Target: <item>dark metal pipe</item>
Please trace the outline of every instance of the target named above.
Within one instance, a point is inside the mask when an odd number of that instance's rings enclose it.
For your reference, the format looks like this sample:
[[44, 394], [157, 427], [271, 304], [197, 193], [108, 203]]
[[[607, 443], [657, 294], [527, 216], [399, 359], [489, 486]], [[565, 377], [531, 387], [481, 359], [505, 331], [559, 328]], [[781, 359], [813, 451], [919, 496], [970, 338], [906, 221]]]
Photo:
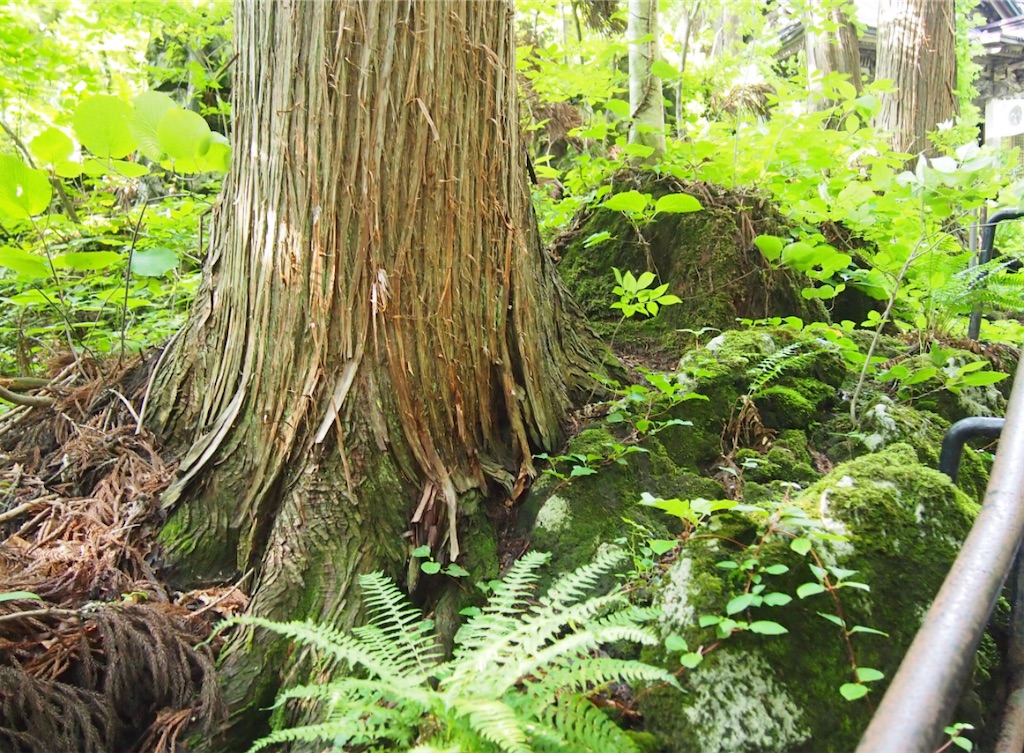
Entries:
[[1024, 532], [1024, 368], [1017, 369], [1006, 418], [982, 508], [961, 550], [859, 744], [856, 753], [931, 753], [936, 749], [973, 666], [976, 650], [1004, 581], [1012, 565]]
[[953, 482], [957, 482], [959, 466], [964, 446], [968, 439], [980, 436], [995, 438], [999, 437], [1005, 423], [1005, 418], [975, 417], [969, 417], [956, 422], [947, 431], [944, 436], [939, 460], [938, 469], [950, 477]]
[[[996, 212], [982, 224], [981, 246], [979, 256], [979, 266], [989, 262], [993, 255], [995, 233], [997, 225], [1003, 221], [1017, 219], [1024, 217], [1024, 210], [1014, 209], [1004, 209]], [[981, 309], [977, 307], [970, 315], [968, 333], [968, 339], [977, 340], [980, 333], [980, 327], [982, 315]]]

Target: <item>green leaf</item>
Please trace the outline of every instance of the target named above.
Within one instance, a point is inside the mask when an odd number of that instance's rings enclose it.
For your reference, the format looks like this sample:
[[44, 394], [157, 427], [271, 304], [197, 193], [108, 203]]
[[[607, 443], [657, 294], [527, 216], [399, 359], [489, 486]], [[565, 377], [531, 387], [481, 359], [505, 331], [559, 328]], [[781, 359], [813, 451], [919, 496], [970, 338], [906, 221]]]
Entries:
[[[179, 108], [168, 110], [162, 118], [157, 128], [157, 136], [161, 147], [171, 161], [189, 161], [201, 157], [209, 148], [212, 142], [211, 131], [205, 120], [197, 113]], [[194, 166], [185, 164], [181, 166], [175, 165], [176, 169], [187, 170]]]
[[69, 269], [79, 271], [100, 271], [120, 262], [123, 258], [120, 253], [107, 251], [98, 251], [94, 252], [69, 252], [53, 257], [53, 267], [60, 269]]
[[958, 735], [951, 739], [951, 742], [958, 747], [966, 751], [973, 751], [973, 743], [968, 739], [962, 736]]
[[145, 277], [159, 277], [178, 267], [180, 260], [179, 255], [171, 249], [160, 247], [135, 251], [132, 258], [131, 267], [133, 274]]
[[164, 93], [156, 91], [147, 91], [137, 96], [133, 101], [134, 111], [129, 123], [130, 129], [137, 143], [140, 152], [154, 162], [160, 162], [166, 158], [166, 151], [159, 141], [158, 129], [163, 118], [169, 111], [178, 107], [172, 99]]
[[858, 681], [862, 683], [869, 683], [884, 679], [885, 675], [880, 671], [876, 669], [868, 667], [858, 667], [856, 673]]
[[771, 575], [780, 575], [785, 573], [789, 571], [789, 567], [784, 564], [774, 564], [763, 569], [762, 572]]
[[688, 651], [688, 645], [684, 638], [676, 634], [671, 634], [665, 638], [665, 646], [668, 651], [672, 652], [681, 651], [683, 652]]
[[0, 265], [16, 272], [20, 278], [28, 280], [49, 278], [50, 274], [50, 269], [44, 260], [36, 255], [24, 250], [3, 245], [0, 249]]
[[597, 470], [586, 466], [576, 465], [571, 469], [570, 477], [577, 477], [596, 474]]
[[696, 652], [683, 654], [680, 658], [680, 664], [689, 669], [694, 669], [703, 661], [703, 654]]
[[981, 386], [993, 384], [1003, 380], [1007, 378], [1008, 374], [999, 372], [989, 371], [978, 371], [966, 375], [961, 378], [964, 385], [971, 386]]
[[71, 138], [58, 129], [51, 126], [34, 138], [29, 145], [29, 149], [34, 157], [41, 163], [55, 166], [68, 160], [74, 152], [74, 144]]
[[650, 539], [648, 543], [653, 553], [660, 556], [675, 549], [679, 542], [676, 540]]
[[636, 284], [638, 290], [648, 288], [652, 282], [656, 279], [655, 275], [648, 271], [644, 271], [639, 277]]
[[762, 235], [755, 238], [753, 242], [757, 248], [761, 251], [763, 256], [769, 261], [777, 261], [781, 256], [783, 248], [783, 239], [775, 236]]
[[429, 574], [437, 574], [441, 569], [441, 564], [435, 561], [428, 561], [421, 564], [421, 569], [424, 573]]
[[787, 629], [778, 622], [762, 620], [749, 623], [748, 630], [754, 633], [764, 635], [779, 635], [788, 633]]
[[452, 563], [443, 569], [445, 574], [451, 577], [467, 577], [471, 574], [456, 563]]
[[644, 158], [650, 157], [654, 152], [654, 148], [650, 146], [638, 143], [629, 143], [622, 147], [622, 150], [625, 155], [633, 157]]
[[746, 593], [733, 598], [728, 603], [726, 607], [727, 614], [732, 615], [736, 614], [745, 610], [750, 606], [754, 599], [754, 594]]
[[604, 109], [623, 119], [628, 119], [631, 114], [629, 105], [627, 101], [616, 99], [609, 99], [604, 104]]
[[606, 231], [596, 233], [592, 234], [583, 240], [583, 247], [588, 249], [602, 242], [611, 238], [611, 233]]
[[787, 594], [779, 592], [772, 592], [764, 595], [764, 603], [769, 606], [784, 606], [792, 601], [792, 597]]
[[12, 219], [27, 219], [32, 216], [40, 214], [48, 208], [52, 195], [49, 179], [44, 171], [30, 168], [18, 157], [11, 155], [0, 155], [0, 217], [6, 216]]
[[419, 558], [427, 558], [431, 556], [431, 547], [428, 545], [423, 545], [416, 548], [412, 551], [412, 556]]
[[75, 132], [80, 142], [94, 155], [99, 158], [121, 159], [135, 149], [136, 144], [129, 127], [131, 108], [125, 101], [111, 95], [98, 95], [82, 101], [76, 109], [72, 117]]
[[817, 612], [818, 615], [844, 629], [845, 629], [845, 623], [839, 616], [832, 614], [820, 612]]
[[657, 59], [652, 61], [650, 69], [652, 74], [662, 79], [669, 80], [680, 77], [680, 71], [670, 64], [663, 60]]
[[811, 543], [809, 539], [803, 537], [799, 537], [792, 540], [790, 544], [790, 549], [798, 554], [802, 556], [806, 555], [811, 549]]
[[851, 701], [857, 700], [868, 694], [869, 690], [867, 687], [861, 684], [847, 683], [840, 687], [840, 693], [846, 700]]
[[42, 601], [42, 598], [38, 595], [32, 592], [20, 590], [18, 591], [9, 591], [0, 593], [0, 603], [14, 600], [27, 599]]
[[227, 139], [221, 134], [211, 131], [211, 142], [208, 150], [197, 162], [198, 170], [204, 172], [213, 172], [226, 173], [230, 167], [231, 149]]
[[699, 211], [703, 209], [702, 204], [694, 197], [687, 194], [679, 193], [674, 193], [665, 195], [659, 198], [655, 204], [654, 213], [689, 213]]
[[889, 634], [880, 630], [864, 626], [856, 625], [849, 630], [849, 634], [861, 633], [879, 635], [888, 638]]
[[610, 210], [621, 211], [631, 214], [637, 214], [643, 212], [649, 204], [649, 197], [634, 190], [622, 192], [611, 197], [602, 203], [602, 206]]
[[797, 595], [801, 600], [823, 592], [826, 590], [824, 586], [818, 583], [809, 582], [799, 585], [796, 591]]
[[719, 624], [722, 620], [722, 618], [714, 615], [702, 615], [698, 621], [699, 626], [703, 628]]

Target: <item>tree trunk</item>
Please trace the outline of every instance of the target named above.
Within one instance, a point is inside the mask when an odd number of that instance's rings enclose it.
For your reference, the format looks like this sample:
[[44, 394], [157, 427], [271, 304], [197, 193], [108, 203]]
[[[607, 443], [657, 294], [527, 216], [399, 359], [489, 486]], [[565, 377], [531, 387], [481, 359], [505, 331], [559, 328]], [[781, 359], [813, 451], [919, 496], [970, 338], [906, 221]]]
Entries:
[[652, 63], [658, 59], [658, 39], [657, 0], [629, 0], [627, 36], [629, 43], [629, 90], [632, 121], [629, 134], [629, 142], [649, 146], [655, 150], [650, 158], [657, 158], [665, 153], [664, 116], [664, 102], [661, 79], [651, 72]]
[[935, 130], [938, 123], [952, 119], [957, 112], [954, 2], [950, 0], [889, 0], [880, 4], [878, 29], [876, 78], [893, 80], [896, 90], [881, 97], [881, 107], [876, 126], [890, 132], [892, 147], [898, 151], [913, 154], [928, 150], [927, 132]]
[[[807, 62], [808, 88], [812, 95], [821, 92], [823, 78], [834, 73], [846, 75], [858, 95], [862, 91], [860, 53], [855, 29], [852, 21], [843, 8], [830, 1], [815, 0], [807, 5], [804, 16], [805, 36], [805, 50]], [[811, 97], [812, 106], [820, 110], [832, 106], [833, 102], [819, 95]]]
[[[181, 583], [221, 580], [252, 571], [252, 613], [278, 619], [309, 618], [344, 626], [354, 621], [359, 600], [352, 587], [358, 573], [383, 568], [396, 575], [408, 560], [410, 547], [429, 542], [438, 557], [459, 557], [458, 506], [462, 497], [500, 492], [512, 501], [533, 472], [532, 453], [559, 445], [561, 420], [595, 367], [594, 350], [542, 247], [533, 215], [518, 124], [511, 6], [498, 0], [353, 2], [267, 0], [237, 3], [233, 163], [216, 215], [203, 284], [186, 327], [172, 345], [154, 383], [155, 423], [170, 437], [191, 445], [162, 501], [169, 517], [160, 537]], [[278, 683], [274, 656], [250, 657], [238, 650], [225, 663], [226, 693], [235, 709], [265, 707]]]

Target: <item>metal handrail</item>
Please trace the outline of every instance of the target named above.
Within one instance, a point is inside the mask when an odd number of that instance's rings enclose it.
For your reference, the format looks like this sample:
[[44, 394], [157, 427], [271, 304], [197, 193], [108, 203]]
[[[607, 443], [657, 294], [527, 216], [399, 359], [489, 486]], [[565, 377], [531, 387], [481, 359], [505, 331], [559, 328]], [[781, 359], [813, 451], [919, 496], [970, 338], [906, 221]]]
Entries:
[[937, 748], [973, 666], [975, 653], [1005, 580], [1010, 571], [1024, 535], [1024, 368], [1017, 368], [1004, 425], [982, 508], [952, 567], [859, 744], [855, 753], [933, 753]]

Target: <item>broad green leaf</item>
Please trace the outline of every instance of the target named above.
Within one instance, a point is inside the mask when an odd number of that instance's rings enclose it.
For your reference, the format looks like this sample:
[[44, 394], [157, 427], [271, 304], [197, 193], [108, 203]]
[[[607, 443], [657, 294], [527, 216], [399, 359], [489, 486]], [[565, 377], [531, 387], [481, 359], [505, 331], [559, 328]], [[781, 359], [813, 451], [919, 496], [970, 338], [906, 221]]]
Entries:
[[809, 539], [803, 537], [799, 537], [792, 540], [790, 544], [790, 549], [800, 555], [805, 555], [811, 550], [811, 543]]
[[455, 563], [452, 563], [445, 567], [443, 573], [451, 577], [466, 577], [470, 575], [468, 571]]
[[630, 214], [637, 214], [643, 212], [649, 204], [649, 197], [635, 190], [631, 190], [614, 195], [602, 203], [602, 206], [608, 209], [613, 210], [626, 212]]
[[796, 591], [797, 595], [801, 600], [823, 592], [826, 590], [820, 583], [809, 582], [799, 585]]
[[0, 266], [13, 270], [23, 279], [43, 279], [50, 277], [50, 270], [45, 260], [27, 251], [3, 245], [0, 249]]
[[604, 104], [604, 109], [623, 119], [628, 119], [631, 114], [629, 105], [627, 101], [616, 99], [609, 99]]
[[754, 599], [754, 595], [747, 592], [746, 594], [742, 594], [730, 600], [726, 606], [726, 610], [727, 614], [732, 615], [736, 614], [745, 610], [750, 606]]
[[203, 156], [197, 160], [198, 169], [203, 172], [215, 172], [226, 173], [230, 167], [231, 149], [227, 139], [221, 134], [211, 131], [211, 142], [209, 148]]
[[167, 112], [178, 107], [171, 98], [162, 92], [152, 91], [147, 91], [136, 97], [133, 102], [134, 112], [129, 122], [129, 126], [141, 153], [154, 162], [159, 162], [165, 158], [165, 151], [160, 142], [158, 135], [158, 128], [161, 121]]
[[646, 158], [651, 156], [654, 152], [654, 148], [647, 145], [636, 143], [630, 143], [622, 147], [623, 153], [630, 157]]
[[703, 661], [703, 654], [696, 652], [683, 654], [680, 658], [680, 664], [689, 669], [694, 669]]
[[571, 469], [570, 477], [576, 477], [596, 474], [597, 470], [586, 466], [576, 465]]
[[978, 371], [961, 377], [963, 384], [970, 386], [981, 386], [993, 384], [1008, 378], [1008, 374], [999, 372], [987, 371]]
[[788, 633], [788, 629], [776, 622], [763, 620], [750, 623], [748, 628], [751, 632], [763, 635], [780, 635]]
[[659, 556], [673, 550], [679, 542], [676, 540], [652, 539], [647, 542], [653, 552]]
[[779, 592], [766, 593], [763, 598], [765, 604], [769, 606], [784, 606], [792, 601], [792, 597], [787, 594]]
[[937, 375], [938, 371], [935, 367], [928, 367], [919, 369], [914, 372], [907, 378], [903, 380], [903, 385], [908, 386], [920, 383], [931, 379]]
[[876, 669], [868, 667], [858, 667], [856, 671], [857, 678], [859, 682], [864, 683], [874, 682], [885, 678], [885, 674]]
[[845, 629], [845, 623], [838, 615], [821, 612], [817, 612], [818, 615], [841, 628]]
[[35, 158], [41, 163], [55, 166], [68, 160], [74, 152], [74, 144], [71, 138], [58, 129], [51, 126], [34, 138], [29, 144], [29, 148]]
[[431, 556], [431, 549], [429, 545], [423, 545], [416, 548], [412, 551], [412, 556], [419, 558], [426, 558]]
[[869, 690], [867, 687], [861, 684], [847, 683], [840, 687], [840, 693], [846, 700], [851, 701], [857, 700], [868, 694]]
[[[160, 145], [170, 160], [179, 161], [193, 160], [202, 157], [209, 148], [213, 140], [209, 126], [203, 118], [197, 113], [179, 108], [167, 110], [157, 127], [157, 134]], [[179, 169], [185, 169], [191, 166], [177, 167]]]
[[785, 573], [789, 571], [789, 567], [784, 564], [775, 564], [764, 568], [762, 572], [772, 575], [780, 575]]
[[53, 267], [60, 269], [70, 269], [78, 271], [97, 271], [105, 269], [120, 262], [123, 258], [122, 254], [115, 252], [103, 251], [87, 252], [69, 252], [55, 256], [53, 260]]
[[685, 639], [680, 636], [675, 634], [671, 634], [665, 638], [665, 646], [667, 650], [671, 652], [680, 651], [684, 652], [688, 650], [688, 645]]
[[637, 280], [636, 285], [637, 289], [644, 289], [649, 287], [652, 282], [656, 279], [654, 274], [648, 271], [644, 271]]
[[72, 119], [76, 135], [81, 143], [96, 157], [106, 159], [120, 159], [126, 156], [137, 147], [129, 126], [131, 107], [124, 101], [111, 95], [98, 95], [82, 101], [75, 110]]
[[669, 80], [679, 77], [681, 73], [674, 66], [660, 59], [654, 60], [651, 64], [651, 73], [656, 76], [662, 79]]
[[30, 168], [18, 157], [11, 155], [0, 155], [0, 217], [8, 217], [12, 219], [25, 219], [43, 212], [48, 208], [52, 195], [51, 185], [44, 171]]
[[421, 564], [421, 569], [424, 573], [429, 574], [437, 574], [441, 569], [441, 564], [435, 561], [428, 561]]
[[952, 738], [951, 742], [958, 747], [966, 751], [973, 751], [973, 743], [968, 739], [959, 735]]
[[655, 204], [655, 214], [662, 213], [687, 213], [699, 211], [704, 209], [698, 199], [687, 194], [679, 193], [674, 193], [660, 197]]
[[131, 267], [133, 274], [145, 277], [158, 277], [164, 275], [169, 271], [178, 267], [180, 260], [179, 255], [171, 249], [160, 247], [135, 251], [132, 258]]
[[753, 242], [757, 248], [761, 251], [763, 256], [769, 261], [773, 261], [778, 260], [781, 256], [783, 248], [783, 239], [775, 236], [762, 235], [755, 238]]
[[602, 242], [611, 238], [611, 233], [606, 231], [596, 233], [592, 234], [583, 240], [583, 247], [588, 249]]

